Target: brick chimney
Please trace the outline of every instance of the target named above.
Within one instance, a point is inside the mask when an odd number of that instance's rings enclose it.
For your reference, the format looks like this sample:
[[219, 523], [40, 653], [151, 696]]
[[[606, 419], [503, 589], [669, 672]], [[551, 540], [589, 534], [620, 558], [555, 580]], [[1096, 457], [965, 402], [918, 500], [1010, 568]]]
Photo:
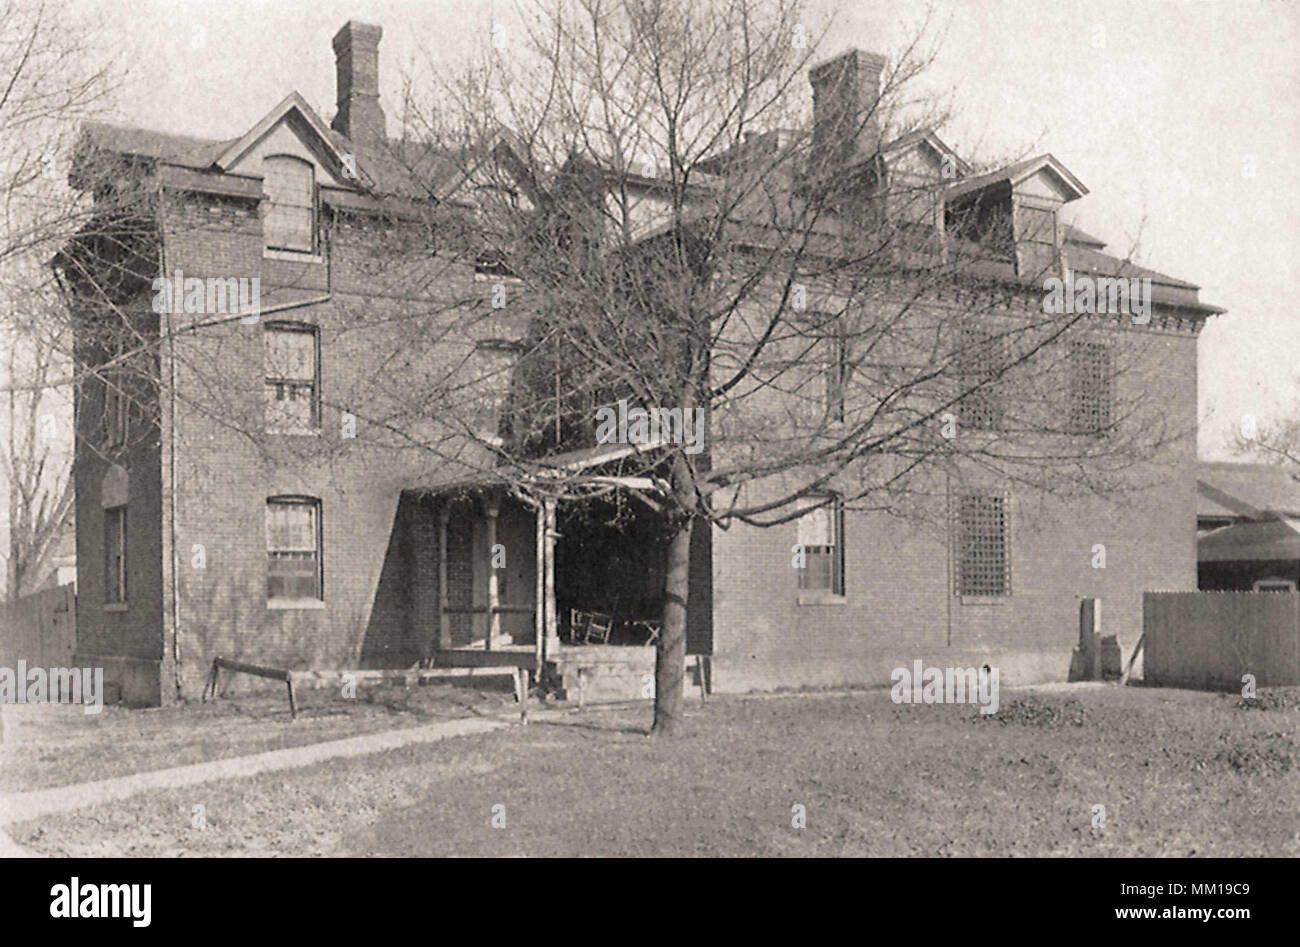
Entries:
[[337, 113], [330, 127], [348, 137], [360, 151], [372, 150], [386, 139], [385, 116], [379, 101], [378, 72], [378, 47], [382, 32], [382, 27], [349, 20], [334, 37], [332, 43], [336, 58], [337, 82]]
[[877, 111], [874, 107], [880, 94], [881, 75], [886, 67], [885, 57], [858, 49], [851, 49], [841, 55], [810, 70], [809, 79], [813, 92], [813, 129], [812, 154], [818, 166], [826, 170], [841, 168], [871, 157], [879, 146], [880, 130]]

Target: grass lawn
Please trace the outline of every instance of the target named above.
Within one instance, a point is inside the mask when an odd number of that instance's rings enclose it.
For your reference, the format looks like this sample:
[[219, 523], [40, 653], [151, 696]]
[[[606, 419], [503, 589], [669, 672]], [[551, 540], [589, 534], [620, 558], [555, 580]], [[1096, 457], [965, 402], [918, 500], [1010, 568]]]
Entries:
[[99, 714], [86, 715], [80, 705], [4, 705], [4, 742], [0, 744], [0, 792], [27, 791], [284, 748], [457, 717], [499, 713], [514, 708], [513, 684], [504, 679], [479, 678], [472, 688], [441, 682], [407, 689], [401, 686], [359, 686], [355, 700], [342, 698], [337, 689], [297, 689], [298, 717], [292, 721], [284, 691], [153, 709], [129, 709], [106, 705]]
[[[1237, 696], [1143, 688], [1093, 687], [1044, 691], [1003, 691], [999, 714], [983, 718], [970, 706], [894, 705], [885, 689], [846, 696], [791, 695], [766, 699], [714, 699], [705, 708], [693, 703], [683, 733], [674, 740], [647, 740], [648, 707], [562, 714], [521, 727], [295, 770], [165, 792], [9, 828], [14, 840], [46, 854], [95, 855], [907, 855], [1300, 855], [1300, 692], [1265, 692], [1264, 709], [1240, 707]], [[793, 806], [804, 806], [807, 828], [792, 828]], [[206, 828], [191, 827], [195, 805], [205, 806]], [[1094, 826], [1094, 806], [1105, 806], [1105, 825]], [[492, 826], [495, 806], [504, 817], [504, 827]]]

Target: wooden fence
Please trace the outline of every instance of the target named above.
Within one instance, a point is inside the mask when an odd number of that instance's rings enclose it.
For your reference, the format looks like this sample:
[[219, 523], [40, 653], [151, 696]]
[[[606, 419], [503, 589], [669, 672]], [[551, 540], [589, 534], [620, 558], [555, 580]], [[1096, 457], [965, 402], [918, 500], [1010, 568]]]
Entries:
[[1145, 592], [1143, 606], [1144, 643], [1144, 679], [1147, 684], [1206, 689], [1241, 690], [1243, 675], [1252, 674], [1257, 686], [1300, 685], [1300, 592]]
[[20, 659], [29, 667], [71, 667], [75, 648], [75, 586], [68, 584], [40, 591], [10, 602], [0, 602], [0, 667], [15, 668]]

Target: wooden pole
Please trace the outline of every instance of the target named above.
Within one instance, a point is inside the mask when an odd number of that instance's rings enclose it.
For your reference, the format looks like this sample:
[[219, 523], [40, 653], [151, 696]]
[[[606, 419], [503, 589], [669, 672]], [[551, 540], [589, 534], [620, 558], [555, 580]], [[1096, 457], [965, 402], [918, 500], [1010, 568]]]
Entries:
[[540, 502], [535, 509], [535, 595], [534, 615], [535, 635], [535, 666], [534, 673], [540, 682], [544, 663], [544, 644], [546, 632], [545, 615], [546, 587], [546, 525], [544, 507]]
[[[550, 648], [553, 641], [558, 643], [558, 629], [555, 578], [555, 542], [557, 535], [556, 526], [557, 522], [556, 501], [550, 497], [543, 501], [545, 517], [544, 544], [545, 562], [544, 571], [545, 585], [544, 622], [547, 642], [546, 647]], [[544, 650], [544, 656], [551, 656]]]
[[448, 525], [450, 514], [449, 501], [445, 499], [441, 503], [438, 516], [439, 520], [438, 537], [439, 552], [438, 573], [439, 588], [438, 617], [438, 650], [451, 650], [451, 636], [447, 609], [449, 601], [448, 588], [448, 565], [447, 561], [448, 547]]
[[486, 541], [488, 557], [488, 623], [485, 642], [485, 651], [491, 651], [493, 638], [500, 635], [499, 590], [498, 570], [495, 564], [495, 548], [497, 544], [497, 527], [499, 512], [498, 500], [494, 497], [490, 497], [485, 505], [486, 523]]
[[520, 706], [520, 721], [523, 726], [528, 723], [527, 712], [527, 702], [530, 676], [527, 668], [518, 667], [515, 673], [516, 696]]

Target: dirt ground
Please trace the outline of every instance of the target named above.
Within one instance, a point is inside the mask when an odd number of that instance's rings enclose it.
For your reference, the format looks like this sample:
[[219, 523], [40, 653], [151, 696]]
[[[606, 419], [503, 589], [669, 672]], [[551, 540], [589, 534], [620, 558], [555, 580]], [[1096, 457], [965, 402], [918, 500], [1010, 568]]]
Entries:
[[[1076, 690], [1003, 691], [999, 714], [983, 717], [971, 706], [893, 704], [884, 690], [844, 696], [793, 695], [763, 699], [719, 699], [692, 705], [682, 734], [671, 740], [647, 739], [648, 707], [563, 714], [522, 727], [277, 773], [148, 795], [11, 828], [13, 839], [43, 854], [187, 856], [238, 855], [865, 855], [888, 856], [1149, 855], [1296, 856], [1300, 850], [1300, 690], [1262, 691], [1261, 701], [1244, 704], [1234, 695], [1142, 688], [1094, 687]], [[203, 826], [195, 827], [195, 806], [202, 806]]]

